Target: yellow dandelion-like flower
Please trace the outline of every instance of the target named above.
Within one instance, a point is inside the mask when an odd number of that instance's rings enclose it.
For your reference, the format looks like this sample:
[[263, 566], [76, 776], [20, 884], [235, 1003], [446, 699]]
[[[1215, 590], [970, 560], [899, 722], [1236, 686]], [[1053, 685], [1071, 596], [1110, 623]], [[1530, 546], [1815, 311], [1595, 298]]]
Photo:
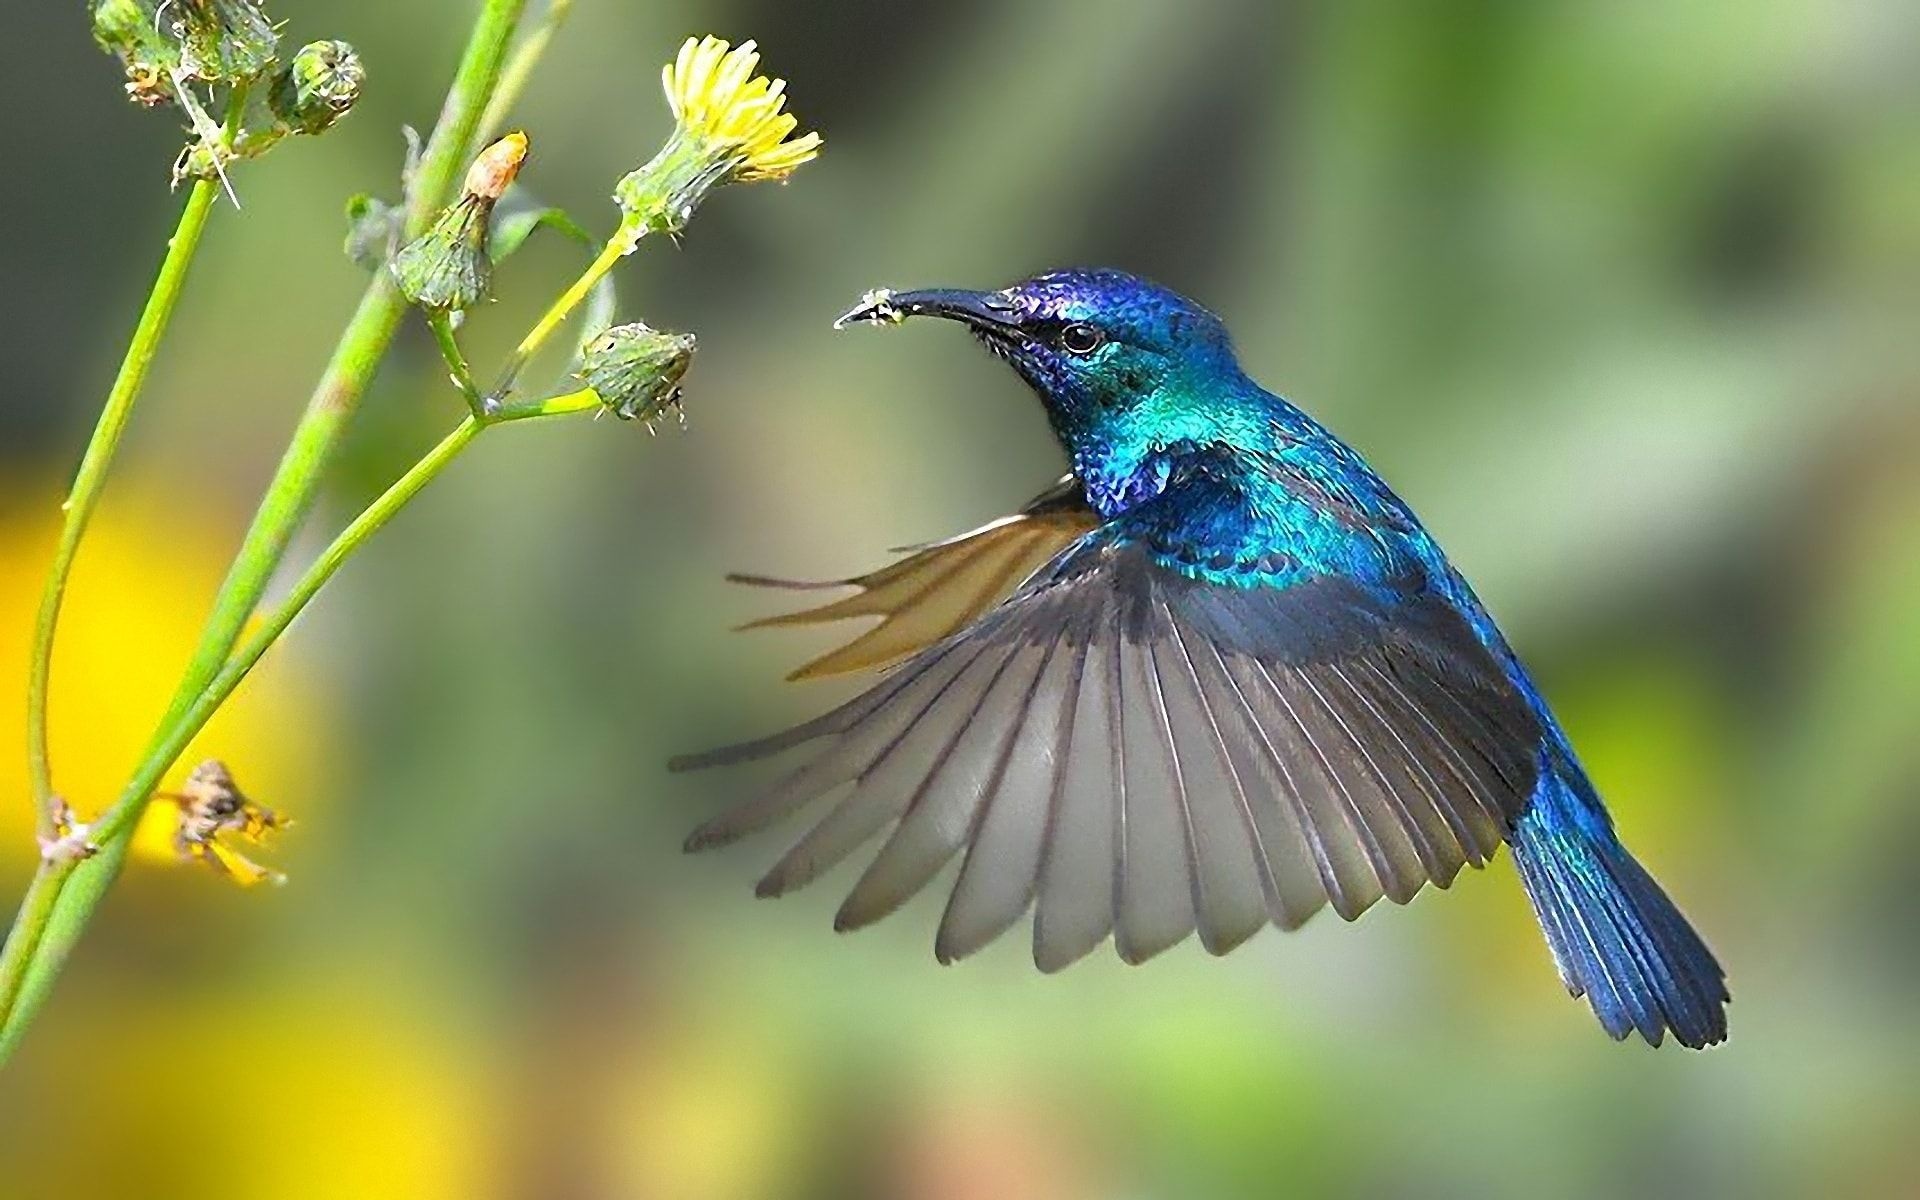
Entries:
[[624, 214], [622, 228], [609, 249], [629, 254], [644, 235], [679, 235], [710, 191], [729, 182], [782, 181], [801, 165], [817, 157], [823, 140], [816, 132], [792, 138], [798, 119], [784, 111], [786, 82], [755, 74], [761, 58], [752, 40], [736, 46], [712, 36], [685, 41], [674, 61], [663, 68], [663, 87], [676, 121], [674, 132], [653, 159], [618, 182], [614, 195]]
[[784, 110], [786, 81], [754, 74], [761, 58], [752, 39], [730, 48], [727, 41], [712, 36], [688, 39], [673, 62], [662, 68], [663, 87], [674, 115], [683, 130], [714, 147], [736, 152], [740, 159], [731, 176], [738, 181], [779, 180], [817, 156], [823, 140], [816, 131], [788, 141], [799, 122]]

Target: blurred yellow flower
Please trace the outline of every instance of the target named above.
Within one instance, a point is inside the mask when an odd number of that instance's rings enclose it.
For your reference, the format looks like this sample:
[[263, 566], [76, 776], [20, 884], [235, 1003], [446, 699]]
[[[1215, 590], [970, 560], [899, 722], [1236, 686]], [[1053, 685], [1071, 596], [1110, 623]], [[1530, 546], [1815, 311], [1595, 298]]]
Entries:
[[[110, 491], [81, 550], [60, 630], [51, 691], [51, 750], [56, 786], [84, 821], [97, 815], [118, 793], [171, 695], [233, 546], [228, 514], [202, 507], [177, 487], [130, 477]], [[0, 496], [0, 729], [0, 841], [22, 865], [32, 845], [29, 785], [24, 767], [27, 638], [58, 523], [60, 487], [51, 479], [23, 487], [17, 477]], [[251, 785], [302, 812], [317, 793], [316, 770], [326, 761], [324, 724], [310, 694], [295, 689], [298, 672], [278, 672], [271, 656], [231, 703], [216, 716], [194, 746], [221, 752], [240, 766]], [[179, 813], [173, 804], [151, 806], [137, 832], [133, 855], [149, 861], [179, 862], [174, 842]], [[162, 790], [181, 791], [196, 755], [191, 748]]]
[[732, 48], [722, 39], [710, 36], [700, 39], [688, 38], [674, 62], [662, 68], [663, 86], [675, 117], [685, 131], [713, 146], [735, 151], [741, 160], [731, 173], [738, 181], [779, 180], [818, 155], [823, 138], [815, 131], [788, 142], [798, 123], [794, 115], [784, 112], [786, 81], [753, 74], [761, 58], [752, 39]]
[[490, 1194], [485, 1061], [444, 1014], [413, 991], [404, 969], [375, 952], [327, 961], [297, 975], [267, 974], [258, 960], [217, 979], [150, 981], [136, 1005], [96, 989], [77, 989], [72, 1000], [52, 1008], [34, 1051], [15, 1061], [21, 1094], [60, 1100], [12, 1109], [14, 1146], [60, 1146], [79, 1134], [105, 1148], [99, 1153], [15, 1153], [2, 1194], [12, 1197], [192, 1197], [196, 1200], [465, 1200]]
[[616, 1194], [654, 1197], [660, 1200], [737, 1200], [786, 1194], [794, 1174], [805, 1166], [806, 1147], [801, 1135], [807, 1121], [795, 1068], [778, 1043], [753, 1027], [757, 1016], [749, 1007], [719, 1019], [689, 1022], [633, 1062], [613, 1125], [622, 1132], [611, 1169]]

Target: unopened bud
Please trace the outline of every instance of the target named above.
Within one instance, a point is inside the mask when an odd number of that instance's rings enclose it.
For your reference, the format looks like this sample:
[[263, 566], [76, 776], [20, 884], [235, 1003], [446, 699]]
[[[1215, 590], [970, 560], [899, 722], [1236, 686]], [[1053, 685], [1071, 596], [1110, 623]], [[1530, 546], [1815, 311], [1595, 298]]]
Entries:
[[463, 194], [492, 202], [499, 199], [516, 178], [528, 154], [529, 140], [523, 132], [517, 131], [506, 135], [491, 144], [476, 157], [467, 174], [463, 186]]
[[692, 334], [657, 331], [640, 322], [610, 328], [591, 341], [583, 351], [579, 377], [596, 393], [605, 407], [620, 418], [649, 421], [661, 415], [680, 399], [679, 383], [690, 365], [697, 343]]
[[172, 96], [172, 75], [181, 65], [181, 51], [179, 43], [165, 35], [160, 28], [157, 0], [96, 0], [92, 15], [93, 36], [103, 50], [120, 58], [125, 67], [128, 97], [143, 105], [150, 106], [166, 103]]
[[255, 79], [271, 68], [277, 59], [277, 40], [272, 23], [255, 0], [172, 0], [160, 6], [161, 26], [181, 43], [181, 68], [184, 74], [208, 82], [234, 83]]
[[274, 79], [268, 100], [274, 116], [296, 133], [317, 134], [331, 128], [357, 101], [366, 75], [358, 53], [345, 41], [317, 41], [302, 47]]
[[409, 301], [429, 310], [460, 311], [473, 307], [486, 297], [491, 283], [492, 262], [487, 252], [488, 218], [492, 203], [468, 195], [442, 211], [428, 231], [402, 248], [390, 266], [400, 289]]
[[156, 0], [95, 0], [92, 11], [92, 32], [97, 43], [107, 52], [127, 54], [144, 45], [150, 45], [159, 40], [156, 30]]
[[392, 262], [392, 272], [407, 300], [431, 311], [462, 311], [485, 299], [491, 284], [492, 261], [488, 252], [489, 223], [495, 204], [519, 172], [529, 149], [526, 135], [516, 132], [501, 138], [480, 153], [469, 170], [460, 199], [442, 211], [429, 230], [401, 249]]

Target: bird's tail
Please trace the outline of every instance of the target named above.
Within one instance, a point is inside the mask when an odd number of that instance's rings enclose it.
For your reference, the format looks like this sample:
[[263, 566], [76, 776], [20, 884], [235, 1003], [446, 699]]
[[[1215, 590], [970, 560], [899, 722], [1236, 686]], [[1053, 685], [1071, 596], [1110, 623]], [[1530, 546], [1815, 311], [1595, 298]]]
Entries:
[[1706, 945], [1656, 882], [1615, 838], [1596, 805], [1582, 805], [1570, 784], [1551, 771], [1543, 777], [1533, 802], [1516, 826], [1512, 844], [1516, 864], [1564, 982], [1573, 996], [1585, 996], [1609, 1035], [1620, 1040], [1637, 1029], [1649, 1044], [1659, 1045], [1668, 1030], [1684, 1046], [1699, 1048], [1725, 1040], [1727, 991], [1724, 972]]

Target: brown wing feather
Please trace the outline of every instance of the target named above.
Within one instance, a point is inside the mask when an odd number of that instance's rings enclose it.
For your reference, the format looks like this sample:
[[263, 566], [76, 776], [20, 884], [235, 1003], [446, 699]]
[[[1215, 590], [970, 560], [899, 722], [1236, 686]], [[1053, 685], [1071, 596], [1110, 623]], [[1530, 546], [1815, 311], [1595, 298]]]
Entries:
[[1017, 513], [945, 541], [910, 548], [909, 556], [870, 573], [848, 579], [815, 583], [745, 575], [729, 576], [733, 581], [756, 586], [800, 590], [854, 588], [857, 592], [820, 606], [754, 620], [742, 629], [824, 624], [859, 617], [879, 617], [880, 621], [849, 642], [801, 666], [787, 677], [792, 680], [813, 679], [888, 666], [907, 658], [967, 626], [1015, 592], [1036, 571], [1097, 525], [1098, 518], [1085, 504], [1077, 482], [1069, 477]]

